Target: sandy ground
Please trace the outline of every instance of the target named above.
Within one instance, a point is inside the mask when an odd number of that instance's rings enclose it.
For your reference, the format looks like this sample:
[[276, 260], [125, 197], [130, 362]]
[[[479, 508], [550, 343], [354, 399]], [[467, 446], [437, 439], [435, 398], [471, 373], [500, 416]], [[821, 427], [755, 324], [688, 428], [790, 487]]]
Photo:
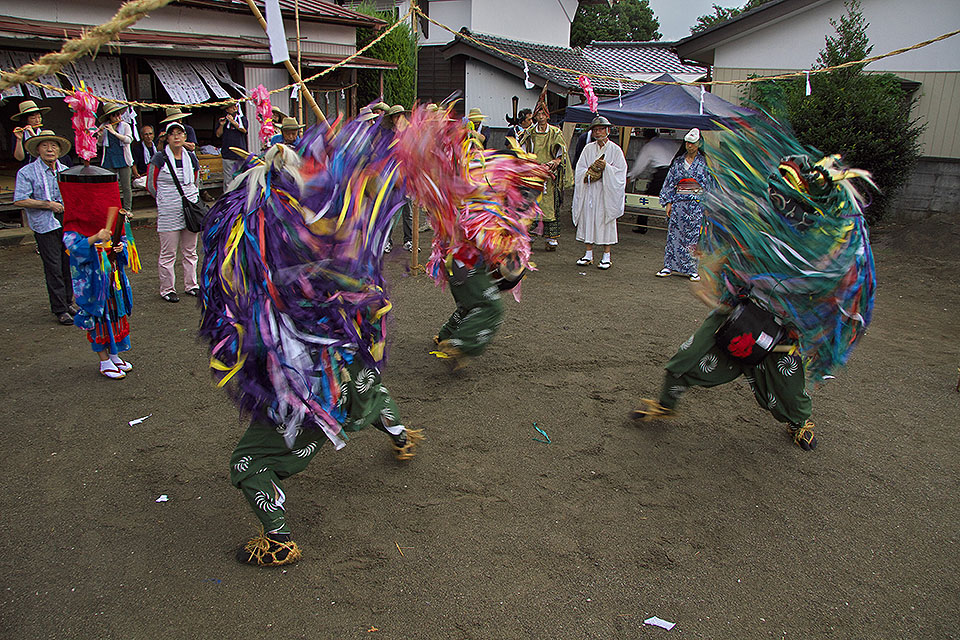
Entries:
[[[880, 286], [873, 325], [840, 378], [813, 394], [820, 447], [806, 454], [754, 403], [744, 382], [688, 393], [676, 422], [638, 427], [625, 418], [638, 396], [657, 393], [665, 361], [707, 313], [680, 278], [653, 278], [662, 258], [663, 233], [622, 234], [609, 272], [573, 265], [580, 253], [567, 226], [560, 253], [535, 253], [540, 269], [525, 282], [522, 303], [507, 302], [506, 324], [487, 353], [456, 377], [429, 354], [431, 337], [453, 307], [451, 297], [423, 276], [407, 276], [399, 248], [388, 258], [393, 302], [392, 349], [385, 379], [410, 425], [424, 428], [429, 438], [418, 457], [405, 466], [394, 462], [386, 436], [372, 430], [358, 434], [342, 452], [321, 451], [307, 471], [287, 482], [289, 516], [305, 560], [285, 570], [260, 570], [236, 564], [231, 554], [255, 529], [255, 520], [228, 479], [228, 458], [244, 426], [226, 396], [210, 382], [204, 348], [194, 338], [199, 313], [190, 300], [172, 306], [157, 297], [155, 232], [138, 230], [145, 269], [135, 277], [134, 372], [118, 383], [101, 378], [80, 330], [56, 325], [46, 306], [39, 259], [30, 246], [0, 250], [4, 379], [0, 409], [3, 438], [0, 636], [10, 638], [811, 638], [960, 638], [958, 454], [960, 335], [960, 227], [946, 218], [874, 230]], [[642, 624], [652, 614], [678, 624], [670, 632]], [[552, 444], [535, 442], [534, 422], [548, 433]], [[150, 414], [150, 419], [132, 428], [127, 421]]]

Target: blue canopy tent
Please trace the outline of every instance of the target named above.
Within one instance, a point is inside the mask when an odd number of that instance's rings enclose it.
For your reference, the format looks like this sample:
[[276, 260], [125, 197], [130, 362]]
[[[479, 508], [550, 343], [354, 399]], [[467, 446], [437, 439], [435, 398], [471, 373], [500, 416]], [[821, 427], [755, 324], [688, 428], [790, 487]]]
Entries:
[[[645, 84], [640, 88], [624, 95], [620, 98], [611, 98], [599, 101], [598, 113], [608, 119], [615, 126], [684, 129], [696, 127], [705, 130], [718, 129], [716, 122], [731, 126], [734, 119], [753, 114], [752, 110], [734, 105], [708, 92], [703, 93], [703, 115], [700, 115], [700, 88], [686, 85], [663, 85]], [[590, 122], [597, 116], [585, 104], [566, 108], [564, 122]], [[657, 81], [676, 81], [668, 74], [662, 74]]]

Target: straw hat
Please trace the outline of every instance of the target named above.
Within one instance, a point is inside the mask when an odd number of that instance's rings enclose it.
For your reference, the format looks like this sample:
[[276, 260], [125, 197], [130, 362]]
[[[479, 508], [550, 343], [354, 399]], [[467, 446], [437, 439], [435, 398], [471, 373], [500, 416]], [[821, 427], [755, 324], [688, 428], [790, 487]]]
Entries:
[[282, 122], [280, 128], [281, 131], [288, 130], [298, 130], [303, 129], [305, 125], [300, 125], [295, 118], [291, 117], [285, 117]]
[[179, 108], [174, 107], [172, 108], [167, 108], [165, 111], [166, 115], [164, 119], [160, 121], [160, 124], [166, 124], [173, 121], [183, 119], [191, 115], [190, 113], [184, 112]]
[[384, 115], [391, 116], [396, 115], [404, 113], [405, 109], [402, 105], [397, 104], [397, 105], [390, 106]]
[[373, 111], [380, 110], [384, 112], [388, 111], [391, 106], [382, 101], [380, 101], [370, 106]]
[[111, 115], [118, 112], [122, 112], [127, 109], [127, 105], [115, 103], [104, 106], [104, 112], [98, 117], [97, 122], [102, 123], [108, 120]]
[[488, 118], [482, 112], [479, 108], [475, 107], [469, 110], [468, 116], [468, 120], [475, 122], [481, 121]]
[[10, 117], [12, 120], [17, 121], [24, 117], [33, 113], [43, 113], [50, 110], [50, 107], [40, 107], [32, 100], [27, 100], [19, 103], [19, 112]]
[[68, 139], [57, 135], [51, 130], [44, 129], [38, 134], [30, 138], [22, 144], [28, 154], [35, 157], [39, 156], [37, 149], [41, 142], [50, 141], [54, 141], [58, 143], [60, 147], [60, 152], [58, 157], [64, 157], [71, 149], [71, 144]]
[[359, 112], [357, 116], [357, 120], [361, 122], [366, 122], [377, 119], [379, 116], [372, 111], [370, 107], [364, 107], [359, 110]]

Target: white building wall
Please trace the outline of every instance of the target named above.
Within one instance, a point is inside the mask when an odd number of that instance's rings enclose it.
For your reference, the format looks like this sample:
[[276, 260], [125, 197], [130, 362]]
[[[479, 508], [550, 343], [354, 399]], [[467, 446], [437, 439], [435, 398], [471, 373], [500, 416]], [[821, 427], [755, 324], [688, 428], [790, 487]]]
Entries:
[[[464, 27], [472, 30], [471, 15], [471, 0], [433, 0], [429, 6], [429, 14], [431, 18], [457, 31]], [[431, 23], [428, 30], [429, 37], [421, 40], [421, 44], [434, 45], [445, 44], [454, 39], [454, 34]], [[407, 6], [401, 6], [401, 16], [409, 7], [407, 2], [403, 4]]]
[[574, 15], [563, 5], [572, 3], [552, 0], [474, 0], [472, 10], [472, 18], [473, 30], [512, 39], [557, 46], [569, 46], [570, 22]]
[[[831, 18], [837, 21], [846, 13], [842, 0], [830, 0], [784, 20], [744, 34], [736, 40], [723, 44], [715, 50], [715, 67], [732, 68], [773, 68], [804, 69], [813, 65], [825, 43], [825, 36], [836, 34], [829, 22]], [[868, 25], [867, 34], [875, 56], [931, 39], [960, 27], [960, 0], [925, 0], [921, 3], [906, 4], [900, 0], [862, 0], [862, 12]], [[917, 71], [960, 71], [960, 35], [916, 50], [879, 61], [868, 66], [867, 70], [896, 72]]]
[[523, 80], [473, 60], [467, 60], [465, 67], [465, 112], [474, 107], [479, 107], [488, 118], [483, 124], [492, 127], [508, 127], [505, 117], [506, 113], [512, 115], [512, 96], [519, 96], [518, 110], [535, 106], [539, 94], [539, 90], [526, 90]]

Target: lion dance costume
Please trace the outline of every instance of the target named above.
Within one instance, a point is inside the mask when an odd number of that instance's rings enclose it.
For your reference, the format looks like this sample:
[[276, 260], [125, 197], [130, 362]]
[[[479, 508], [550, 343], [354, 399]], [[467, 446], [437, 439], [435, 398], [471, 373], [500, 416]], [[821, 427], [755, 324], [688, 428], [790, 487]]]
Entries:
[[700, 248], [706, 273], [703, 295], [720, 304], [668, 363], [659, 400], [645, 400], [633, 414], [636, 419], [673, 416], [679, 397], [691, 386], [717, 386], [744, 374], [759, 405], [787, 425], [795, 443], [805, 450], [816, 448], [808, 389], [843, 366], [871, 320], [876, 283], [874, 265], [860, 194], [852, 184], [856, 178], [874, 186], [867, 171], [843, 168], [839, 156], [822, 156], [816, 149], [804, 147], [775, 125], [753, 118], [735, 131], [726, 130], [725, 143], [710, 149], [711, 168], [720, 186], [709, 198]]
[[347, 434], [372, 425], [390, 436], [398, 460], [411, 459], [420, 432], [406, 429], [379, 373], [385, 359], [386, 331], [385, 320], [391, 306], [385, 292], [381, 258], [393, 218], [405, 200], [394, 187], [398, 169], [374, 123], [355, 119], [338, 131], [324, 124], [307, 131], [295, 149], [276, 144], [260, 159], [248, 160], [235, 188], [220, 198], [205, 220], [201, 334], [211, 344], [211, 366], [219, 382], [252, 420], [231, 457], [231, 481], [248, 500], [264, 530], [236, 553], [239, 561], [260, 566], [288, 565], [302, 556], [288, 526], [282, 480], [304, 469], [327, 439], [339, 450], [348, 440]]

